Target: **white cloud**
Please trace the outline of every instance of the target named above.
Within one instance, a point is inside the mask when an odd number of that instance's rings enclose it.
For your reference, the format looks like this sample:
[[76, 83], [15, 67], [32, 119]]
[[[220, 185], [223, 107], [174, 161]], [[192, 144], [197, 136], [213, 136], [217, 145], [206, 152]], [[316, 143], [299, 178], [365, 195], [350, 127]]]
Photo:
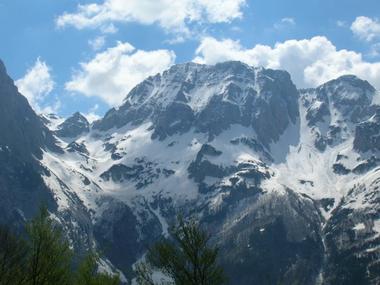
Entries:
[[26, 74], [22, 78], [18, 79], [15, 83], [21, 93], [26, 97], [33, 108], [38, 112], [44, 111], [44, 109], [53, 109], [53, 107], [48, 107], [42, 108], [41, 106], [46, 98], [46, 96], [50, 94], [53, 89], [55, 84], [50, 73], [50, 69], [46, 63], [39, 58], [35, 62], [34, 66], [27, 70]]
[[374, 57], [379, 57], [380, 55], [380, 43], [374, 43], [376, 44], [372, 44], [370, 48], [369, 56]]
[[110, 23], [110, 24], [102, 26], [101, 28], [101, 32], [104, 34], [113, 34], [117, 32], [118, 30], [113, 23]]
[[56, 114], [58, 112], [62, 105], [62, 103], [59, 99], [55, 98], [55, 100], [52, 104], [45, 106], [39, 108], [38, 112], [44, 114]]
[[157, 24], [168, 31], [184, 33], [189, 33], [187, 24], [193, 22], [204, 23], [202, 22], [214, 23], [229, 22], [234, 19], [242, 17], [242, 8], [247, 0], [149, 0], [105, 0], [100, 4], [94, 3], [83, 5], [78, 5], [77, 11], [73, 13], [65, 13], [57, 18], [56, 23], [57, 27], [73, 26], [78, 29], [89, 28], [99, 28], [103, 29], [114, 22], [136, 22], [148, 25], [153, 24]]
[[120, 104], [129, 91], [148, 76], [157, 74], [170, 67], [175, 62], [175, 56], [174, 52], [166, 50], [156, 50], [150, 51], [136, 50], [133, 46], [128, 43], [119, 42], [116, 46], [97, 54], [94, 58], [87, 62], [82, 62], [80, 70], [73, 74], [71, 81], [67, 82], [65, 86], [67, 90], [78, 92], [84, 95], [98, 97], [110, 105], [114, 106]]
[[278, 30], [281, 30], [287, 28], [292, 27], [296, 25], [296, 22], [294, 18], [288, 17], [284, 17], [286, 18], [283, 18], [278, 22], [274, 24], [274, 28]]
[[105, 42], [105, 37], [103, 36], [99, 36], [93, 39], [88, 41], [88, 43], [94, 51], [100, 50], [105, 44], [106, 40]]
[[93, 112], [91, 112], [84, 114], [84, 115], [90, 124], [94, 122], [95, 121], [100, 120], [102, 117], [99, 115]]
[[363, 16], [359, 16], [355, 20], [351, 25], [351, 29], [354, 34], [359, 38], [366, 41], [371, 41], [376, 38], [380, 38], [380, 21], [377, 19], [372, 19], [368, 17]]
[[101, 119], [101, 116], [96, 113], [99, 108], [99, 106], [100, 105], [96, 104], [87, 112], [89, 113], [84, 114], [84, 115], [89, 122], [90, 123], [94, 122], [95, 121]]
[[343, 49], [339, 50], [325, 37], [318, 36], [310, 39], [300, 40], [289, 40], [282, 43], [277, 43], [273, 47], [265, 45], [257, 45], [250, 49], [243, 48], [238, 41], [234, 41], [230, 39], [218, 40], [211, 37], [207, 37], [202, 40], [196, 51], [196, 57], [194, 61], [201, 63], [213, 64], [228, 60], [238, 60], [253, 66], [263, 66], [267, 68], [280, 69], [287, 70], [291, 75], [294, 82], [299, 88], [310, 87], [314, 87], [327, 81], [345, 74], [354, 74], [369, 81], [378, 89], [380, 89], [380, 62], [371, 63], [365, 61], [360, 53]]

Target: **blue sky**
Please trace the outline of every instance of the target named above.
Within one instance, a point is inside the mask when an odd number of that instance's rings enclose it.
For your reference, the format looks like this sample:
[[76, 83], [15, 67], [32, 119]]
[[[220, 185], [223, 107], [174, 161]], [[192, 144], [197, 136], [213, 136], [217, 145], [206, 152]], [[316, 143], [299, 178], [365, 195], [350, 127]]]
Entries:
[[133, 86], [150, 74], [162, 71], [175, 63], [194, 61], [211, 64], [228, 59], [240, 60], [252, 65], [261, 65], [265, 67], [287, 69], [298, 86], [303, 87], [313, 86], [346, 73], [352, 73], [369, 80], [375, 87], [380, 88], [380, 2], [376, 0], [272, 0], [260, 1], [246, 0], [44, 0], [0, 0], [0, 57], [5, 63], [9, 73], [36, 110], [40, 112], [54, 111], [65, 117], [77, 110], [93, 118], [102, 114], [111, 107], [119, 105], [124, 97]]

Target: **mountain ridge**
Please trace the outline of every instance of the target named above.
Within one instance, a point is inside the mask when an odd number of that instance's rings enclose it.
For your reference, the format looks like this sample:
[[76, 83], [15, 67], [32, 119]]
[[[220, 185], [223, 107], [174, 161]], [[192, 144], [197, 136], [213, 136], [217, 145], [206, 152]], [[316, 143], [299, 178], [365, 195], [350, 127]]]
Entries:
[[[83, 120], [70, 121], [78, 131], [72, 138], [55, 136], [61, 153], [45, 149], [40, 163], [46, 171], [41, 177], [57, 203], [56, 217], [67, 229], [70, 237], [79, 249], [93, 244], [104, 253], [108, 263], [123, 271], [126, 278], [131, 278], [130, 267], [144, 254], [144, 245], [154, 242], [167, 234], [176, 212], [195, 217], [211, 231], [214, 243], [221, 248], [221, 261], [233, 284], [268, 283], [292, 284], [295, 280], [303, 284], [373, 284], [379, 281], [377, 257], [380, 249], [380, 224], [379, 193], [376, 189], [379, 180], [378, 139], [380, 128], [376, 118], [379, 108], [373, 101], [377, 91], [367, 82], [352, 76], [344, 76], [313, 89], [297, 90], [287, 72], [252, 67], [238, 62], [227, 62], [211, 66], [192, 64], [176, 65], [159, 75], [150, 77], [132, 90], [119, 108], [112, 109], [100, 120], [82, 130]], [[57, 134], [55, 127], [50, 133]]]

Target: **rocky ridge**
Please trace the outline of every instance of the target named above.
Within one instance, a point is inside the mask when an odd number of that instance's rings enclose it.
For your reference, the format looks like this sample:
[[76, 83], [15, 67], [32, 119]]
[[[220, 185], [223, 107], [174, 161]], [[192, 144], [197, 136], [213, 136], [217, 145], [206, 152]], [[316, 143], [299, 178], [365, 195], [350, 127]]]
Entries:
[[191, 63], [176, 65], [163, 73], [146, 79], [130, 92], [121, 106], [110, 110], [104, 118], [90, 126], [77, 114], [62, 124], [60, 129], [69, 129], [69, 136], [58, 134], [56, 129], [50, 132], [56, 141], [51, 147], [42, 147], [42, 156], [35, 159], [45, 171], [39, 174], [56, 204], [55, 214], [68, 229], [71, 238], [78, 248], [93, 245], [104, 252], [108, 263], [122, 271], [127, 279], [132, 278], [131, 267], [143, 254], [146, 245], [168, 234], [168, 228], [177, 212], [197, 217], [211, 232], [222, 253], [221, 259], [232, 284], [292, 284], [296, 281], [301, 284], [375, 284], [379, 283], [380, 223], [378, 180], [379, 123], [378, 114], [379, 106], [372, 103], [378, 93], [369, 83], [354, 76], [344, 76], [313, 89], [297, 90], [287, 72], [251, 67], [239, 62], [226, 62], [212, 66]]

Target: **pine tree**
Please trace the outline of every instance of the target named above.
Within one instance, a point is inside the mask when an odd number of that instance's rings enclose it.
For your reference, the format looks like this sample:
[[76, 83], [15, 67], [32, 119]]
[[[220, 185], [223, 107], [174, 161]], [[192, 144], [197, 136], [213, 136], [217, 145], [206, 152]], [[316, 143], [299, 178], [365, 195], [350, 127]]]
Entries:
[[[227, 281], [224, 276], [223, 270], [217, 263], [218, 248], [209, 246], [210, 236], [205, 231], [200, 228], [199, 224], [193, 221], [188, 222], [184, 222], [182, 218], [179, 218], [179, 223], [173, 232], [173, 240], [164, 240], [157, 243], [149, 250], [147, 257], [147, 262], [155, 268], [162, 272], [173, 280], [174, 284], [179, 285], [218, 285], [223, 284]], [[144, 267], [144, 265], [140, 265], [140, 269], [144, 269], [139, 271], [137, 281], [141, 280], [139, 284], [150, 284], [149, 273], [149, 267]]]
[[72, 275], [71, 268], [71, 262], [72, 252], [67, 241], [63, 237], [62, 232], [58, 227], [54, 225], [46, 208], [42, 208], [38, 214], [27, 226], [27, 231], [29, 236], [28, 243], [29, 247], [28, 268], [28, 284], [33, 285], [56, 285], [54, 284], [66, 285], [71, 284], [71, 279]]

